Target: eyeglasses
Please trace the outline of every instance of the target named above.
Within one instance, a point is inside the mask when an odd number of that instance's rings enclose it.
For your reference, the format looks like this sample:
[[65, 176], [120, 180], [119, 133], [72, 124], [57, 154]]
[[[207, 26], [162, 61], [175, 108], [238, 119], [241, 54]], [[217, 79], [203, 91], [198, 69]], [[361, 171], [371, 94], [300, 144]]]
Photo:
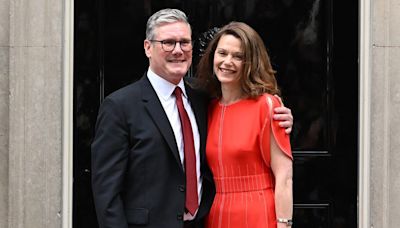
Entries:
[[171, 40], [149, 40], [152, 42], [157, 42], [161, 43], [162, 49], [167, 52], [170, 52], [174, 50], [177, 42], [178, 43], [179, 43], [182, 51], [191, 51], [193, 47], [193, 42], [190, 40], [183, 40], [179, 41]]

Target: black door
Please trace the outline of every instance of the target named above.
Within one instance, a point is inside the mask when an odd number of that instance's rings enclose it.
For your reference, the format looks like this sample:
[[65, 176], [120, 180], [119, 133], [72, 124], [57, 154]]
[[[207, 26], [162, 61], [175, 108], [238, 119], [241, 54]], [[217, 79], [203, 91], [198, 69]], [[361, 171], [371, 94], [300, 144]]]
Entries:
[[178, 8], [186, 12], [192, 25], [195, 44], [193, 67], [190, 74], [195, 71], [195, 66], [207, 35], [212, 33], [212, 29], [233, 20], [246, 22], [258, 31], [264, 40], [272, 60], [285, 104], [292, 109], [295, 121], [291, 139], [295, 157], [294, 168], [294, 227], [357, 227], [357, 133], [358, 73], [357, 69], [358, 45], [358, 1], [310, 0], [205, 0], [189, 1], [169, 0], [146, 1], [116, 0], [112, 1], [98, 0], [75, 1], [74, 114], [74, 181], [73, 222], [74, 228], [82, 227], [86, 228], [97, 227], [91, 192], [90, 177], [90, 145], [93, 135], [94, 125], [99, 105], [104, 97], [113, 91], [141, 77], [147, 68], [147, 60], [144, 54], [143, 45], [146, 21], [151, 14], [162, 8]]

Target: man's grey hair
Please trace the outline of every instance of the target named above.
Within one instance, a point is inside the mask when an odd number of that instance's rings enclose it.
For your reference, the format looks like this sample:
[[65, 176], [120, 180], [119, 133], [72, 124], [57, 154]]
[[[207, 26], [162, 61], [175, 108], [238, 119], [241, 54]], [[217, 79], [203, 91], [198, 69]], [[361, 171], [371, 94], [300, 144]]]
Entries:
[[148, 19], [146, 27], [146, 40], [150, 40], [154, 39], [155, 35], [155, 30], [157, 27], [167, 23], [182, 22], [187, 23], [190, 29], [190, 23], [189, 25], [188, 19], [185, 13], [180, 10], [167, 8], [168, 9], [163, 9], [155, 13]]

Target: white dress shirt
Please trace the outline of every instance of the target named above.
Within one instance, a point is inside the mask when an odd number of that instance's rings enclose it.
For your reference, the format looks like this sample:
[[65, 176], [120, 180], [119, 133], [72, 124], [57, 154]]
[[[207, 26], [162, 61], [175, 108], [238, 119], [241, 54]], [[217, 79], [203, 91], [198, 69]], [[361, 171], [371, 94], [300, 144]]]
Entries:
[[[190, 120], [192, 128], [193, 133], [195, 150], [196, 156], [196, 168], [199, 205], [201, 200], [202, 188], [202, 182], [200, 172], [200, 138], [197, 123], [193, 111], [191, 107], [186, 93], [185, 86], [182, 79], [177, 85], [171, 83], [160, 76], [156, 75], [149, 67], [147, 74], [147, 76], [157, 95], [169, 120], [169, 121], [174, 133], [182, 165], [184, 168], [184, 145], [182, 132], [178, 109], [176, 103], [176, 99], [173, 93], [176, 86], [180, 87], [182, 91], [182, 97], [183, 103]], [[191, 220], [196, 216], [189, 215], [189, 213], [184, 213], [184, 221]], [[198, 213], [196, 211], [195, 215]]]

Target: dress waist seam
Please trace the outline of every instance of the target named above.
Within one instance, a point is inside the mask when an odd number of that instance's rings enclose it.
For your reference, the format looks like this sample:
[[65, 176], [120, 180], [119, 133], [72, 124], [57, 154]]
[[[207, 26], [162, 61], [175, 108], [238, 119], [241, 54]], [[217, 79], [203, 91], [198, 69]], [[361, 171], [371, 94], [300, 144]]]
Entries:
[[216, 192], [219, 193], [246, 192], [264, 190], [272, 188], [274, 187], [272, 175], [268, 173], [262, 173], [262, 174], [242, 176], [220, 177], [214, 177], [214, 180], [216, 188]]

